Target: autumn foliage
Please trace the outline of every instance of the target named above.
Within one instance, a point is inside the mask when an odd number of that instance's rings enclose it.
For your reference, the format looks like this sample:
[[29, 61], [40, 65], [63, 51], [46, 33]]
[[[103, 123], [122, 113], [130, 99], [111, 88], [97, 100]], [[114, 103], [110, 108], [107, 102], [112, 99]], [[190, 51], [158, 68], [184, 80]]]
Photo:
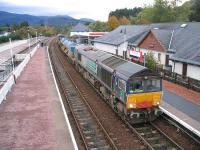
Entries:
[[126, 25], [130, 24], [130, 22], [126, 17], [122, 17], [118, 19], [116, 16], [113, 16], [109, 17], [107, 24], [108, 30], [111, 31], [118, 27], [120, 25]]
[[110, 17], [109, 18], [107, 24], [109, 32], [110, 31], [111, 31], [118, 27], [120, 24], [116, 16], [112, 16]]

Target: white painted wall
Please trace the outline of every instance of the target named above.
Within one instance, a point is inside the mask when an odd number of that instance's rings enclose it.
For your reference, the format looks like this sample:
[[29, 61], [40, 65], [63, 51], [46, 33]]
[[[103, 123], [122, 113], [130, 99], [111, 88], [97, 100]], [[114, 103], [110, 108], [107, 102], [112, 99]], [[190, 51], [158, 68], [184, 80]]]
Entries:
[[127, 48], [128, 42], [122, 43], [121, 45], [117, 46], [108, 44], [98, 43], [95, 42], [94, 45], [94, 47], [100, 50], [101, 50], [114, 54], [116, 54], [116, 49], [118, 49], [118, 54], [119, 56], [123, 56], [123, 51], [126, 50], [127, 50]]
[[119, 56], [123, 56], [123, 51], [127, 51], [128, 42], [124, 42], [126, 43], [122, 43], [122, 44], [118, 46], [118, 54]]
[[200, 66], [188, 65], [187, 68], [187, 76], [195, 79], [200, 80]]
[[179, 62], [175, 62], [174, 71], [174, 72], [179, 74], [182, 75], [183, 65], [183, 64]]
[[[143, 55], [146, 53], [146, 54], [151, 51], [153, 53], [154, 57], [157, 61], [159, 64], [164, 65], [165, 65], [166, 57], [166, 53], [154, 51], [153, 50], [149, 50], [140, 48], [140, 52], [141, 50]], [[161, 54], [160, 61], [158, 61], [158, 56], [159, 52]], [[136, 50], [139, 50], [139, 48], [136, 48]]]
[[94, 46], [94, 47], [100, 50], [102, 50], [113, 54], [117, 54], [116, 53], [117, 46], [106, 44], [100, 43], [96, 43], [95, 41]]
[[[192, 78], [199, 80], [200, 80], [200, 66], [197, 66], [188, 64], [187, 67], [187, 72], [186, 76]], [[182, 75], [183, 65], [183, 63], [179, 62], [175, 62], [175, 65], [174, 72], [179, 74]], [[173, 69], [172, 70], [173, 72]]]

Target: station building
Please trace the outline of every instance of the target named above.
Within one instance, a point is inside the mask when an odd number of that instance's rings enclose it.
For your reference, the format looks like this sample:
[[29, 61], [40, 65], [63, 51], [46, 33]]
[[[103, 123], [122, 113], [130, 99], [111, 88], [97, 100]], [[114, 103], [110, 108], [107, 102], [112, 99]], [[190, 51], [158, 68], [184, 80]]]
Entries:
[[70, 37], [75, 41], [77, 42], [75, 43], [81, 43], [86, 44], [91, 43], [91, 41], [95, 38], [100, 37], [108, 33], [106, 32], [95, 32], [91, 31], [89, 27], [84, 25], [85, 24], [78, 23], [80, 24], [78, 24], [72, 28], [71, 32], [70, 33]]

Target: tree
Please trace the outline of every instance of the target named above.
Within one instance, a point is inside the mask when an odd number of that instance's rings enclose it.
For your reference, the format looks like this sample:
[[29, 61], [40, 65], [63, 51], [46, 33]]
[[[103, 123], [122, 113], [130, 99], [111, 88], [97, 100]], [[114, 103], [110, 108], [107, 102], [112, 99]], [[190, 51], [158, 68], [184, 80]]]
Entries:
[[153, 17], [154, 11], [152, 7], [148, 7], [146, 8], [141, 12], [139, 13], [136, 19], [135, 23], [138, 24], [148, 24], [153, 22]]
[[15, 23], [11, 25], [12, 30], [16, 31], [17, 30], [21, 27], [17, 24]]
[[180, 22], [181, 21], [189, 21], [189, 17], [191, 9], [191, 1], [189, 1], [185, 2], [182, 6], [179, 6], [175, 8], [175, 13], [177, 14], [174, 15], [175, 14], [171, 14], [177, 17], [176, 18], [176, 21]]
[[152, 52], [150, 50], [145, 57], [145, 60], [148, 68], [153, 69], [155, 69], [157, 63]]
[[97, 21], [95, 22], [93, 22], [89, 24], [89, 28], [93, 31], [98, 32], [102, 32], [106, 31], [106, 23], [105, 22]]
[[119, 19], [120, 26], [121, 25], [126, 25], [130, 24], [130, 22], [124, 15], [123, 17]]
[[29, 25], [27, 21], [23, 21], [23, 23], [22, 21], [20, 25], [21, 29], [23, 27], [28, 27]]
[[107, 23], [108, 29], [110, 31], [114, 30], [116, 28], [120, 25], [118, 20], [116, 16], [112, 16], [110, 17], [109, 18], [109, 19]]
[[127, 17], [125, 18], [130, 18], [132, 15], [132, 17], [136, 17], [138, 13], [142, 11], [142, 8], [138, 7], [139, 8], [136, 7], [132, 9], [123, 8], [125, 9], [116, 9], [115, 11], [111, 11], [109, 14], [109, 17], [114, 16], [116, 16], [118, 18]]
[[192, 0], [191, 13], [189, 15], [189, 20], [192, 21], [200, 21], [200, 1], [198, 0]]
[[168, 1], [166, 0], [155, 0], [153, 15], [153, 22], [168, 22], [172, 21], [172, 17], [173, 17], [171, 14], [171, 8]]

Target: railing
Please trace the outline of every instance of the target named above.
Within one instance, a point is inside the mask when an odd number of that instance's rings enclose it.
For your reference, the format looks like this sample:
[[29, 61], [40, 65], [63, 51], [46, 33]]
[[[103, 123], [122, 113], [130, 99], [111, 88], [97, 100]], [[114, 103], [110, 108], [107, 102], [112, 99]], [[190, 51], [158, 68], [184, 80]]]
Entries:
[[179, 84], [193, 90], [200, 92], [200, 80], [197, 80], [189, 77], [183, 76], [179, 74], [166, 70], [160, 69], [158, 69], [155, 71], [159, 73], [157, 74], [160, 74], [163, 79]]
[[11, 89], [13, 85], [14, 83], [15, 85], [16, 79], [17, 78], [18, 78], [26, 65], [29, 61], [32, 56], [34, 55], [37, 50], [39, 46], [38, 45], [29, 53], [31, 54], [27, 54], [27, 56], [25, 58], [19, 65], [11, 74], [12, 74], [8, 79], [1, 89], [0, 90], [0, 105], [2, 101], [5, 100], [6, 100], [6, 96], [7, 94]]

